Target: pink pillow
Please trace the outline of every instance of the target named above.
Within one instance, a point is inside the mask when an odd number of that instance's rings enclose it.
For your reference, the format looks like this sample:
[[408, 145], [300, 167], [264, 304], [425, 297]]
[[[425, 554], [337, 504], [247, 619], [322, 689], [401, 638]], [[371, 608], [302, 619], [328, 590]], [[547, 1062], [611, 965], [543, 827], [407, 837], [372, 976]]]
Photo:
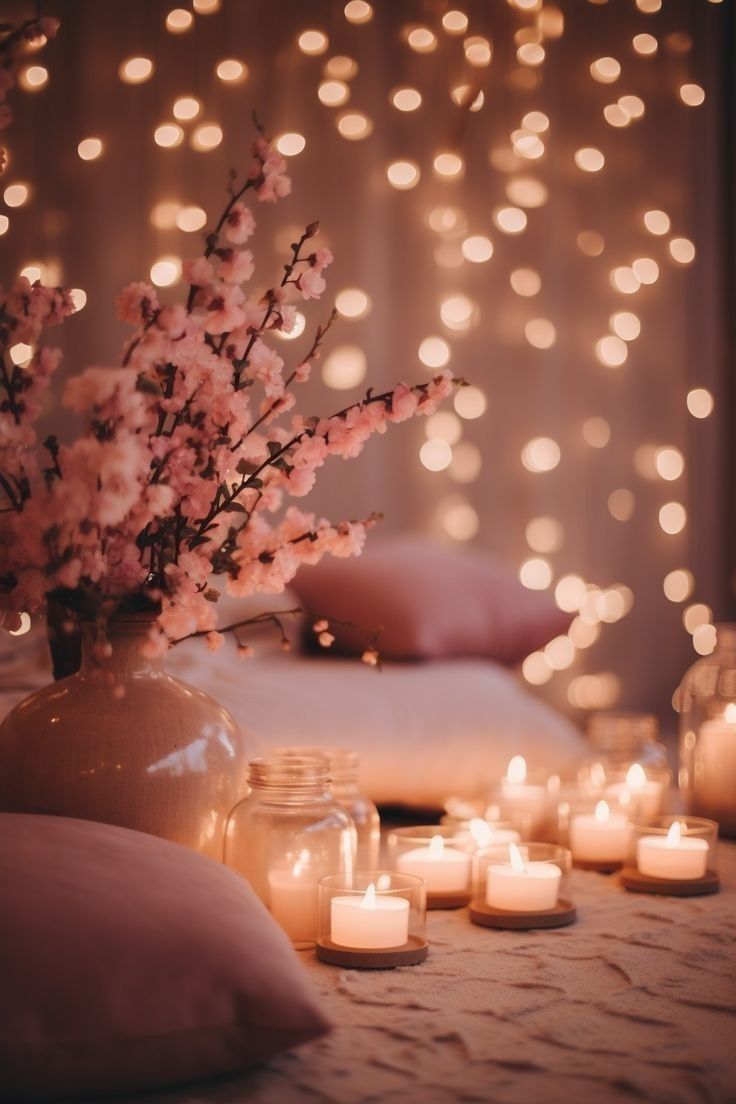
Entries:
[[[370, 541], [361, 557], [342, 559], [327, 557], [315, 566], [302, 568], [291, 584], [310, 617], [321, 616], [349, 621], [369, 630], [384, 627], [377, 646], [386, 659], [433, 659], [451, 657], [483, 657], [512, 666], [568, 629], [572, 616], [559, 610], [549, 595], [526, 589], [506, 567], [480, 551], [445, 547], [422, 538], [408, 536]], [[351, 629], [332, 624], [330, 630], [336, 636], [335, 649], [348, 654], [360, 654], [365, 648], [365, 638]]]
[[240, 1071], [330, 1029], [288, 940], [243, 879], [228, 869], [178, 845], [122, 828], [86, 821], [21, 814], [0, 814], [0, 1099], [12, 1101], [54, 1097], [85, 1098], [150, 1089]]

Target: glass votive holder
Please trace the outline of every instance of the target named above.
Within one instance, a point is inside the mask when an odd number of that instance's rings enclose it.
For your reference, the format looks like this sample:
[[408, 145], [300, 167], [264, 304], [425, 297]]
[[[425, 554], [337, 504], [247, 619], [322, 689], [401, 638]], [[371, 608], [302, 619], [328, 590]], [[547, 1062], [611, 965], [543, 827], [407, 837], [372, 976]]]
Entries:
[[459, 908], [467, 905], [470, 899], [471, 875], [471, 855], [474, 848], [469, 841], [468, 833], [459, 832], [454, 825], [427, 825], [394, 829], [388, 836], [388, 849], [390, 866], [398, 873], [415, 875], [425, 880], [427, 888], [427, 909]]
[[513, 929], [548, 928], [566, 926], [576, 920], [576, 909], [567, 896], [569, 878], [572, 862], [569, 850], [546, 841], [504, 845], [496, 845], [478, 850], [473, 857], [473, 893], [470, 905], [470, 917], [473, 922], [482, 926]]
[[511, 823], [520, 833], [523, 839], [537, 838], [539, 832], [543, 830], [549, 815], [549, 796], [547, 775], [540, 772], [529, 772], [524, 756], [514, 756], [509, 762], [506, 773], [497, 786], [490, 794], [490, 800], [498, 807], [500, 818]]
[[560, 842], [571, 850], [573, 864], [579, 868], [605, 873], [611, 873], [618, 870], [626, 863], [629, 853], [632, 823], [635, 819], [635, 804], [587, 798], [572, 802], [566, 814], [566, 824], [561, 823]]
[[327, 876], [320, 881], [318, 889], [318, 935], [315, 946], [317, 957], [330, 964], [353, 968], [380, 969], [419, 964], [427, 957], [428, 947], [426, 936], [426, 886], [423, 878], [407, 874], [377, 870]]
[[720, 887], [717, 871], [716, 853], [718, 834], [717, 822], [703, 818], [688, 816], [660, 816], [653, 822], [632, 825], [628, 861], [621, 874], [622, 884], [629, 890], [669, 896], [695, 896], [716, 893]]
[[509, 821], [487, 820], [481, 817], [474, 817], [468, 820], [458, 819], [445, 815], [439, 820], [442, 826], [452, 827], [456, 831], [455, 845], [473, 853], [477, 848], [499, 844], [507, 844], [511, 842], [521, 842], [521, 832]]

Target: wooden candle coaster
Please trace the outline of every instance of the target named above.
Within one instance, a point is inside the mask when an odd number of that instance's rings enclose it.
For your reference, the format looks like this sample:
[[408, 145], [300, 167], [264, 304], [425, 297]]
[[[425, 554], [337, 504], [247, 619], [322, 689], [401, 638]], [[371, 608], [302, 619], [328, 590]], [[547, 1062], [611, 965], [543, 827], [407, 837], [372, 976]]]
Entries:
[[561, 927], [574, 923], [576, 919], [576, 908], [570, 901], [559, 899], [555, 908], [543, 911], [526, 913], [503, 910], [490, 906], [480, 897], [471, 902], [469, 912], [471, 921], [478, 925], [500, 929], [523, 930]]
[[427, 893], [426, 906], [428, 910], [441, 909], [456, 909], [464, 907], [470, 903], [471, 897], [470, 890], [462, 893]]
[[717, 872], [709, 870], [702, 878], [689, 880], [681, 880], [662, 878], [655, 878], [641, 873], [638, 869], [631, 867], [625, 867], [621, 872], [620, 879], [623, 886], [630, 891], [660, 895], [683, 897], [707, 895], [717, 893], [721, 887]]
[[428, 955], [428, 943], [415, 936], [410, 936], [408, 942], [401, 947], [372, 950], [359, 950], [343, 947], [326, 938], [315, 941], [315, 954], [320, 960], [332, 965], [363, 969], [385, 969], [422, 963]]
[[623, 861], [608, 861], [580, 860], [573, 858], [573, 865], [579, 869], [609, 874], [619, 871], [624, 865]]

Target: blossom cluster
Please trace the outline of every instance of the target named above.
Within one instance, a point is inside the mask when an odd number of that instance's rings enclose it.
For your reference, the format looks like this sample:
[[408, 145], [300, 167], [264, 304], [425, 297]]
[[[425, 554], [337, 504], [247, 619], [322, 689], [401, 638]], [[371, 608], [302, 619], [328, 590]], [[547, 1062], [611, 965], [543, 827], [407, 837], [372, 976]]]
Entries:
[[256, 220], [245, 200], [249, 192], [260, 202], [274, 202], [291, 191], [284, 161], [262, 136], [254, 143], [252, 169], [241, 186], [232, 185], [228, 202], [201, 254], [183, 267], [189, 290], [185, 303], [162, 305], [155, 288], [145, 283], [130, 284], [117, 299], [118, 316], [135, 327], [117, 367], [89, 367], [66, 384], [62, 403], [85, 420], [84, 432], [66, 445], [49, 438], [39, 448], [34, 429], [39, 395], [58, 363], [59, 352], [42, 347], [22, 366], [9, 364], [14, 344], [36, 345], [42, 327], [60, 321], [73, 310], [68, 294], [20, 279], [0, 300], [0, 605], [30, 612], [41, 609], [49, 592], [99, 616], [133, 597], [147, 597], [161, 609], [148, 644], [152, 654], [192, 634], [205, 635], [210, 648], [220, 646], [217, 622], [218, 576], [232, 595], [281, 592], [302, 564], [315, 564], [326, 552], [342, 557], [360, 553], [373, 518], [334, 524], [288, 501], [306, 496], [328, 457], [355, 458], [371, 435], [414, 415], [432, 413], [454, 385], [447, 369], [419, 386], [402, 383], [380, 395], [371, 393], [328, 417], [306, 417], [296, 411], [296, 391], [306, 380], [336, 313], [317, 329], [310, 348], [290, 369], [268, 339], [294, 329], [297, 303], [321, 297], [332, 253], [313, 244], [320, 227], [311, 223], [294, 243], [280, 283], [259, 294], [249, 286], [256, 266], [250, 245]]

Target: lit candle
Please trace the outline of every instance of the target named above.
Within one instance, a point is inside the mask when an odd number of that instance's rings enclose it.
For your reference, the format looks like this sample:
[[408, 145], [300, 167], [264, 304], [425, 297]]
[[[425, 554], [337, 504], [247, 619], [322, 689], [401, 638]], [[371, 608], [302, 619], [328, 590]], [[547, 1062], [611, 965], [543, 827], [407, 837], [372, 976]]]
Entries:
[[521, 839], [520, 833], [514, 829], [505, 827], [501, 828], [492, 822], [479, 818], [473, 818], [468, 822], [467, 829], [469, 840], [475, 848], [485, 847], [490, 845], [516, 843]]
[[471, 865], [471, 856], [453, 847], [446, 847], [442, 835], [434, 835], [427, 847], [412, 849], [397, 856], [397, 868], [400, 872], [419, 876], [426, 880], [428, 894], [440, 894], [463, 893], [469, 889]]
[[694, 774], [691, 784], [695, 794], [698, 808], [717, 819], [733, 820], [736, 803], [736, 704], [728, 703], [722, 716], [704, 722], [701, 726], [695, 753]]
[[269, 898], [270, 912], [295, 944], [312, 943], [317, 938], [318, 928], [318, 892], [317, 887], [319, 875], [310, 868], [309, 851], [303, 850], [291, 868], [270, 870], [268, 877], [270, 893]]
[[512, 842], [509, 846], [509, 863], [490, 864], [487, 871], [486, 900], [489, 906], [504, 910], [525, 913], [544, 911], [554, 908], [557, 902], [562, 871], [554, 863], [542, 862], [525, 862], [522, 851]]
[[606, 787], [604, 793], [607, 798], [615, 802], [619, 801], [623, 804], [633, 803], [637, 820], [650, 820], [660, 812], [662, 797], [662, 786], [660, 782], [649, 780], [643, 767], [638, 763], [633, 763], [627, 771], [625, 782], [613, 784]]
[[376, 894], [375, 885], [371, 883], [363, 897], [349, 896], [333, 897], [331, 903], [331, 941], [341, 946], [359, 949], [381, 949], [401, 947], [408, 942], [409, 901], [404, 897]]
[[666, 836], [644, 836], [637, 842], [637, 864], [639, 872], [650, 877], [674, 880], [691, 880], [704, 877], [707, 867], [709, 848], [707, 841], [698, 837], [683, 836], [683, 831], [687, 833], [687, 825], [676, 821], [671, 826]]
[[603, 863], [624, 861], [628, 854], [630, 827], [626, 817], [618, 813], [612, 814], [606, 800], [597, 802], [594, 814], [578, 815], [572, 816], [569, 829], [570, 847], [574, 859], [585, 862], [599, 862]]
[[524, 818], [529, 833], [533, 834], [534, 830], [544, 821], [547, 810], [548, 794], [544, 786], [527, 783], [527, 765], [523, 756], [514, 756], [509, 762], [506, 775], [501, 781], [501, 790], [504, 804], [511, 814]]

